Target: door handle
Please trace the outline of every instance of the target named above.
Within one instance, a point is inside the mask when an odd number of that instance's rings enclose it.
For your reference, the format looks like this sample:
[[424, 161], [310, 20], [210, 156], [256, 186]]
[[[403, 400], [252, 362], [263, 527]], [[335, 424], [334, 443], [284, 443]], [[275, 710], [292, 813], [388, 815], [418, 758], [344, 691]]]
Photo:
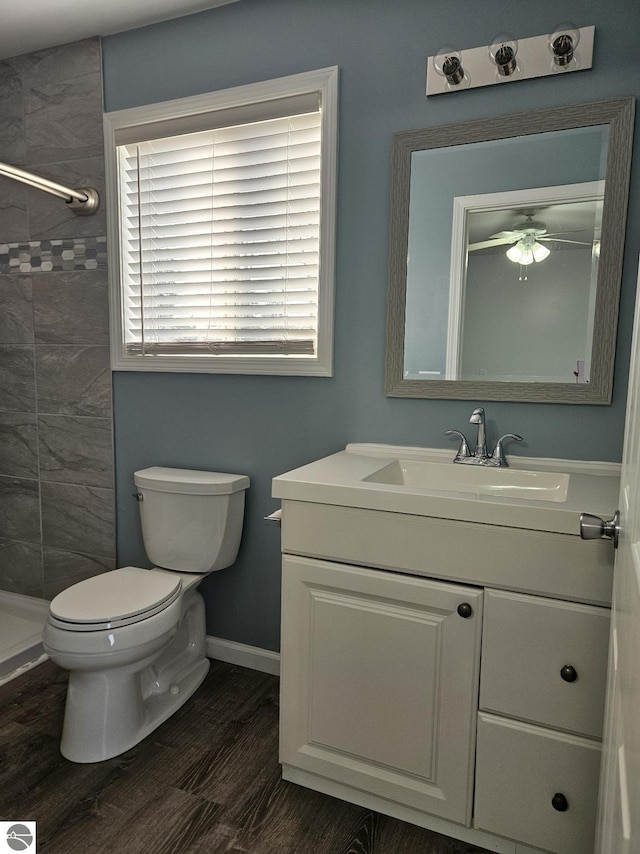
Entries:
[[620, 512], [618, 509], [611, 520], [605, 521], [601, 517], [585, 513], [580, 514], [580, 535], [583, 540], [608, 538], [613, 540], [614, 548], [618, 547], [620, 527]]

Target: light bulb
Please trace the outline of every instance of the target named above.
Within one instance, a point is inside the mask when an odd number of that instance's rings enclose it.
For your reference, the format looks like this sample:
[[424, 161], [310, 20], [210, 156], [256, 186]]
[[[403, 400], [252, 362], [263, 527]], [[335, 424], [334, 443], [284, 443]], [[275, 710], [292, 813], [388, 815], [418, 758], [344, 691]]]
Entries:
[[450, 86], [460, 86], [464, 80], [464, 70], [462, 65], [460, 52], [449, 46], [443, 46], [433, 58], [433, 65], [436, 72], [445, 78]]
[[502, 33], [496, 37], [489, 49], [489, 54], [492, 60], [496, 65], [499, 76], [504, 77], [509, 77], [515, 72], [517, 67], [516, 58], [518, 47], [518, 42], [510, 34]]
[[549, 48], [553, 56], [554, 64], [560, 68], [564, 68], [573, 60], [575, 51], [580, 41], [580, 31], [572, 23], [566, 22], [557, 26], [548, 38]]

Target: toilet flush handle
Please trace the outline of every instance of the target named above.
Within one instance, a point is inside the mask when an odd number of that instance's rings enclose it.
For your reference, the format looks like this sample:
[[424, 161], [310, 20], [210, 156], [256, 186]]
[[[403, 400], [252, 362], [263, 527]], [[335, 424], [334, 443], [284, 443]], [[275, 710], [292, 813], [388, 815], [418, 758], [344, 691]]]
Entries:
[[134, 492], [136, 493], [132, 493], [132, 497], [134, 497], [135, 498], [137, 502], [141, 502], [145, 499], [143, 493], [139, 492]]

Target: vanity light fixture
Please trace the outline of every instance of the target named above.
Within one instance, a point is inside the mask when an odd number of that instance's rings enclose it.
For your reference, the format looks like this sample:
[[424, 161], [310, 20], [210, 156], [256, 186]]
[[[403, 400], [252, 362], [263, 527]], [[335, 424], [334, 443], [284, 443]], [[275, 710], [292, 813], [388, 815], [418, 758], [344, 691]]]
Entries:
[[496, 66], [498, 75], [504, 78], [513, 75], [517, 68], [516, 56], [518, 48], [518, 42], [510, 35], [505, 33], [497, 36], [493, 43], [489, 49], [489, 56]]
[[580, 30], [576, 29], [571, 23], [566, 22], [559, 25], [549, 37], [549, 48], [552, 54], [554, 63], [559, 68], [565, 69], [571, 63], [574, 58], [576, 50], [580, 41]]
[[592, 67], [595, 26], [589, 26], [578, 28], [566, 22], [555, 28], [551, 34], [519, 39], [507, 34], [498, 35], [490, 46], [459, 50], [449, 47], [441, 48], [435, 56], [430, 56], [427, 65], [427, 81], [426, 92], [428, 96], [496, 84], [586, 70]]

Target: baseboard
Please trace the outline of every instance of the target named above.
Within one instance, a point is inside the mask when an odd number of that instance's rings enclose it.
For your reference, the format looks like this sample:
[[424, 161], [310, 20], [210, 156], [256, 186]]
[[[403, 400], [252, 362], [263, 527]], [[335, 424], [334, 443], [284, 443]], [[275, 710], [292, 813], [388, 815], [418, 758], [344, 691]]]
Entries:
[[207, 657], [274, 675], [279, 675], [280, 669], [280, 654], [272, 651], [220, 638], [207, 636], [206, 641], [206, 651]]

